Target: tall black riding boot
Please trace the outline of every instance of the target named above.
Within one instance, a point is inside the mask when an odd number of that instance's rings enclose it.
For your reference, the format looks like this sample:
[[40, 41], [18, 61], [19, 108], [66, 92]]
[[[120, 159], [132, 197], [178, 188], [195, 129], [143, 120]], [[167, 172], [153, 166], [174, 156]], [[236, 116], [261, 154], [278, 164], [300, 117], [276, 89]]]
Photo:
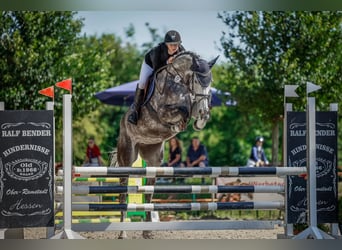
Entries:
[[131, 112], [128, 117], [128, 121], [133, 124], [136, 125], [139, 118], [141, 105], [143, 104], [144, 94], [144, 89], [140, 89], [137, 84], [137, 86], [135, 94], [134, 102], [131, 106]]

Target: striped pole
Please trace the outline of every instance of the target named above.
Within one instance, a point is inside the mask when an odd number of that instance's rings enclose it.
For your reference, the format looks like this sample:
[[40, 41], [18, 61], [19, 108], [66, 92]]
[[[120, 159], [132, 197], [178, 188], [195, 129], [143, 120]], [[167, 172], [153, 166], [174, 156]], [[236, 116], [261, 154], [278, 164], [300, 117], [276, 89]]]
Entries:
[[[84, 185], [80, 186], [72, 186], [72, 194], [80, 194], [84, 195], [91, 194], [107, 194], [112, 193], [116, 194], [121, 193], [126, 193], [130, 194], [139, 193], [151, 194], [156, 193], [192, 193], [199, 194], [208, 193], [212, 194], [219, 193], [280, 193], [284, 192], [284, 187], [279, 185], [267, 186], [263, 185], [245, 186], [216, 186], [212, 185], [208, 186], [191, 185], [173, 186], [87, 186]], [[63, 186], [57, 186], [57, 192], [63, 192]]]
[[71, 208], [75, 211], [204, 211], [227, 210], [235, 210], [258, 209], [284, 209], [284, 201], [277, 201], [275, 202], [220, 202], [198, 203], [180, 203], [155, 204], [151, 203], [139, 204], [73, 204]]
[[[74, 224], [89, 223], [111, 223], [120, 222], [120, 218], [94, 218], [88, 219], [89, 218], [85, 219], [72, 219], [72, 223]], [[58, 225], [62, 224], [63, 222], [63, 220], [59, 219], [55, 219], [55, 224]], [[129, 222], [131, 221], [130, 218], [126, 218], [125, 222]]]
[[193, 199], [160, 199], [155, 199], [153, 198], [151, 202], [154, 203], [190, 203], [194, 201], [199, 202], [215, 202], [219, 200], [216, 198], [196, 198], [195, 200]]
[[103, 177], [91, 178], [93, 177], [77, 177], [73, 179], [73, 181], [80, 182], [111, 182], [118, 183], [120, 182], [119, 178]]
[[[121, 214], [121, 212], [117, 211], [72, 211], [72, 216], [75, 217], [91, 217], [108, 216], [120, 216]], [[63, 217], [63, 211], [60, 211], [55, 214], [55, 218], [59, 217]], [[62, 208], [62, 203], [57, 203], [56, 205], [58, 210], [58, 208]]]
[[176, 167], [148, 167], [144, 168], [122, 167], [73, 167], [74, 176], [97, 176], [136, 177], [144, 177], [148, 178], [161, 177], [186, 177], [184, 176], [193, 177], [203, 177], [207, 176], [212, 177], [218, 177], [241, 176], [246, 175], [277, 176], [296, 175], [305, 174], [307, 171], [306, 167], [258, 167], [254, 168], [248, 167], [206, 167], [202, 168], [198, 167], [188, 167], [184, 168]]
[[[120, 179], [119, 178], [111, 177], [75, 177], [71, 180], [74, 182], [102, 182], [119, 183], [120, 181]], [[63, 176], [56, 176], [55, 179], [57, 181], [63, 181]]]

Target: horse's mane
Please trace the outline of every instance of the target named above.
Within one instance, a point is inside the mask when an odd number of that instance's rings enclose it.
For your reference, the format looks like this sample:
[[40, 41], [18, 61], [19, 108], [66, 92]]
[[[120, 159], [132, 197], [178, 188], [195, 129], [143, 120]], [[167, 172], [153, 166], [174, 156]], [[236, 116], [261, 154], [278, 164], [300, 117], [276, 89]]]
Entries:
[[199, 59], [200, 57], [197, 53], [190, 51], [183, 51], [179, 53], [174, 57], [177, 58], [185, 55], [189, 55], [194, 58]]
[[183, 56], [187, 55], [191, 56], [192, 60], [192, 64], [190, 69], [195, 72], [201, 85], [205, 87], [206, 87], [210, 84], [212, 77], [210, 69], [210, 66], [209, 66], [207, 61], [203, 59], [197, 54], [195, 52], [189, 51], [184, 51], [176, 55], [175, 59]]

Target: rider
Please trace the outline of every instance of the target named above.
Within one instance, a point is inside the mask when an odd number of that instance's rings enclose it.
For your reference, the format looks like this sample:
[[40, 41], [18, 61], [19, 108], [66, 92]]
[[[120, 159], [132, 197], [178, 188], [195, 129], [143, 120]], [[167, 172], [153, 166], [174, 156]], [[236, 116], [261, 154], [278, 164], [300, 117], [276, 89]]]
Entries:
[[270, 165], [266, 157], [263, 147], [264, 138], [262, 136], [258, 136], [255, 140], [255, 145], [252, 147], [249, 159], [248, 158], [248, 163], [247, 163], [249, 167], [257, 167]]
[[133, 124], [136, 125], [139, 118], [140, 110], [141, 106], [143, 102], [145, 89], [148, 80], [151, 75], [159, 69], [164, 66], [172, 62], [175, 55], [186, 50], [184, 48], [181, 44], [181, 37], [179, 33], [174, 30], [170, 30], [165, 34], [164, 41], [153, 48], [146, 54], [144, 60], [142, 64], [140, 73], [139, 82], [136, 89], [134, 102], [131, 107], [131, 111], [128, 117], [128, 121]]

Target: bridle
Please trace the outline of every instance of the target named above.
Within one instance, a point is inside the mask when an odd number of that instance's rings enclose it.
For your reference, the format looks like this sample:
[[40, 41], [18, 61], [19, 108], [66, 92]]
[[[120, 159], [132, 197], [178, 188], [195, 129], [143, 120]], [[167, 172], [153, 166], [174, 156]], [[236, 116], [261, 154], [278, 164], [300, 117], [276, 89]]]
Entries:
[[[174, 83], [178, 84], [181, 82], [187, 85], [190, 93], [191, 103], [192, 103], [191, 107], [191, 111], [192, 110], [194, 106], [201, 102], [201, 101], [206, 100], [208, 101], [208, 105], [210, 105], [211, 99], [211, 95], [210, 91], [209, 94], [196, 93], [195, 88], [195, 83], [196, 79], [199, 85], [203, 86], [201, 82], [196, 75], [205, 76], [203, 77], [210, 76], [208, 75], [212, 73], [209, 71], [205, 73], [198, 72], [191, 70], [192, 71], [191, 75], [189, 79], [189, 84], [186, 84], [186, 80], [184, 78], [179, 72], [172, 62], [171, 66], [176, 73], [177, 74], [173, 74], [166, 68], [167, 72], [175, 79]], [[179, 54], [176, 58], [180, 55], [184, 55], [183, 54]], [[192, 54], [188, 53], [192, 56], [194, 56]]]
[[190, 87], [189, 86], [190, 90], [192, 96], [193, 94], [193, 106], [198, 103], [199, 103], [204, 100], [206, 100], [208, 101], [208, 105], [210, 105], [211, 101], [211, 94], [209, 90], [209, 94], [206, 94], [196, 93], [194, 89], [195, 77], [196, 79], [199, 84], [201, 84], [201, 81], [198, 79], [197, 75], [199, 74], [205, 76], [209, 75], [211, 73], [209, 72], [208, 72], [204, 74], [199, 72], [194, 72], [193, 70], [191, 78], [192, 79], [189, 85]]
[[[196, 90], [195, 82], [203, 87], [209, 87], [209, 84], [204, 84], [201, 82], [201, 78], [209, 77], [211, 73], [210, 71], [203, 73], [189, 69], [190, 73], [186, 74], [182, 74], [181, 70], [175, 66], [175, 62], [171, 63], [159, 69], [154, 75], [154, 81], [157, 82], [157, 75], [161, 72], [165, 70], [164, 80], [166, 84], [170, 85], [176, 85], [183, 86], [187, 88], [187, 92], [182, 94], [189, 99], [190, 103], [189, 112], [187, 115], [187, 119], [183, 121], [185, 127], [190, 122], [193, 110], [197, 107], [197, 105], [203, 101], [207, 100], [210, 109], [211, 95], [211, 91], [207, 94], [197, 93]], [[159, 119], [158, 108], [153, 107], [150, 102], [146, 102], [146, 106], [150, 112], [151, 115], [157, 119]], [[172, 128], [176, 125], [160, 120], [161, 124]], [[175, 59], [179, 56], [185, 53], [190, 55], [194, 60], [194, 55], [191, 53], [184, 52], [177, 55]]]

